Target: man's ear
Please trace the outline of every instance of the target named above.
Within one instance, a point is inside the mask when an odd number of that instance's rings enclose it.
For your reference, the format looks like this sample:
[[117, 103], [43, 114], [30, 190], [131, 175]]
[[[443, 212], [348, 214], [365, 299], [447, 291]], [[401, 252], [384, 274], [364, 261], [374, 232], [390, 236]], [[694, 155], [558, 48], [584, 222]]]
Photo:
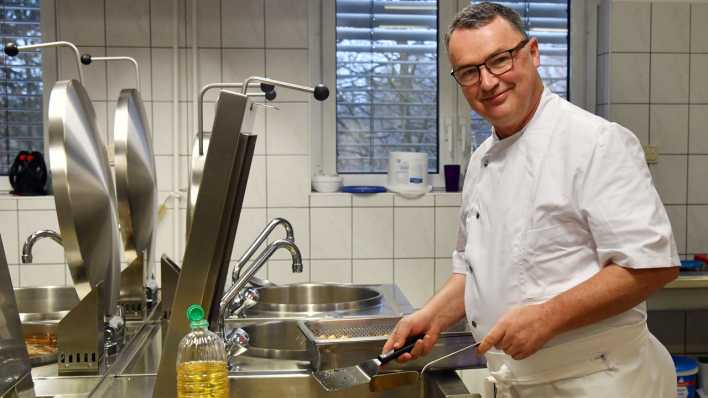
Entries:
[[531, 36], [528, 46], [530, 54], [534, 65], [537, 69], [540, 65], [540, 51], [538, 42], [537, 38]]

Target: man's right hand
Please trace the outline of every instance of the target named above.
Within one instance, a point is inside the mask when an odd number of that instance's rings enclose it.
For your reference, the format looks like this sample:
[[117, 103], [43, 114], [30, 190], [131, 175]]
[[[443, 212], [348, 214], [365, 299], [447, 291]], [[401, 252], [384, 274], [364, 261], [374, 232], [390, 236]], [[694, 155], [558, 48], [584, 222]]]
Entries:
[[424, 339], [418, 340], [410, 353], [406, 353], [400, 356], [397, 361], [402, 363], [429, 354], [437, 340], [441, 331], [439, 326], [435, 325], [434, 317], [426, 312], [424, 308], [401, 319], [396, 326], [386, 342], [383, 348], [384, 353], [404, 346], [406, 339], [410, 336], [425, 333]]

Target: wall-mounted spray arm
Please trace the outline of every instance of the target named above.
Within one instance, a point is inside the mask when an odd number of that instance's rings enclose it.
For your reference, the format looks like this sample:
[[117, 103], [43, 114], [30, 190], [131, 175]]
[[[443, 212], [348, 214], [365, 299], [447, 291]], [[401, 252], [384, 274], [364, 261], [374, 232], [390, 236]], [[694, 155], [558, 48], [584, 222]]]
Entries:
[[134, 67], [136, 79], [136, 89], [140, 92], [140, 79], [139, 66], [137, 62], [134, 58], [125, 56], [118, 56], [98, 57], [94, 57], [89, 54], [83, 54], [80, 58], [81, 63], [85, 65], [89, 65], [94, 61], [127, 61], [131, 62]]
[[[203, 145], [203, 135], [204, 131], [203, 126], [203, 101], [205, 93], [210, 90], [216, 88], [243, 88], [243, 83], [217, 82], [219, 83], [214, 83], [208, 84], [202, 87], [198, 99], [197, 115], [198, 117], [197, 121], [199, 140], [199, 155], [204, 156]], [[264, 96], [268, 100], [275, 100], [276, 94], [273, 87], [262, 83], [260, 86], [262, 93], [249, 93], [248, 96]], [[242, 89], [244, 95], [247, 89]]]
[[243, 81], [242, 93], [245, 94], [245, 90], [243, 87], [247, 87], [248, 84], [255, 82], [265, 83], [266, 85], [283, 87], [313, 94], [316, 100], [321, 101], [327, 99], [329, 95], [329, 88], [323, 84], [318, 84], [314, 87], [310, 87], [287, 82], [280, 81], [256, 76], [252, 76]]
[[77, 47], [72, 43], [64, 41], [58, 41], [52, 42], [33, 44], [33, 45], [18, 46], [14, 43], [10, 43], [5, 46], [4, 49], [5, 54], [12, 57], [16, 56], [20, 51], [34, 49], [56, 47], [68, 47], [72, 49], [75, 55], [77, 68], [79, 73], [79, 80], [83, 83], [84, 78], [83, 71], [82, 67], [80, 62], [81, 56]]

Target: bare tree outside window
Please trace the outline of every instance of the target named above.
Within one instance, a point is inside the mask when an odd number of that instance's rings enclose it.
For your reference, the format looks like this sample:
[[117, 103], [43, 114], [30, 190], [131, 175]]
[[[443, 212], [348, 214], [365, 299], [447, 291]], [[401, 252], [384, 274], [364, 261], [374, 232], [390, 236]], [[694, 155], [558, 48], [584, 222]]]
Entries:
[[388, 0], [337, 0], [337, 71], [337, 173], [383, 173], [387, 171], [389, 151], [415, 151], [428, 153], [429, 171], [438, 172], [438, 125], [437, 15], [437, 1], [421, 0], [404, 1]]

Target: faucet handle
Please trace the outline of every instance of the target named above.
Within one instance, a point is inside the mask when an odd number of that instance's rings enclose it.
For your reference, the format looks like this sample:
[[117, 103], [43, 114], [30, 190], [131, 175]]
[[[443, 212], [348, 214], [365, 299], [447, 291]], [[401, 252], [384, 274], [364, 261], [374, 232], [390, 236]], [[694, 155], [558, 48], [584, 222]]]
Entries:
[[225, 345], [229, 369], [234, 369], [233, 359], [247, 351], [250, 340], [248, 333], [243, 328], [234, 328], [225, 337]]

